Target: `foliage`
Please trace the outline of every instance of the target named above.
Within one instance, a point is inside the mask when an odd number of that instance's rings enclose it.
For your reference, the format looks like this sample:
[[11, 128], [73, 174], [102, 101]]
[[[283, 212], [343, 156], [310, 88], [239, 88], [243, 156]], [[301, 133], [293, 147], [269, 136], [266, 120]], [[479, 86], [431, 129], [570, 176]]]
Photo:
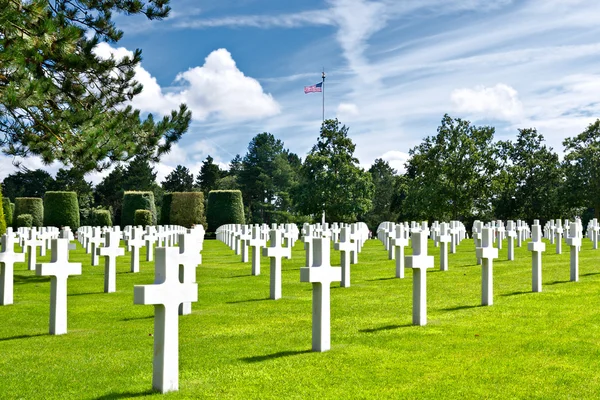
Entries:
[[[14, 204], [10, 202], [10, 201], [7, 197], [3, 197], [2, 200], [3, 209], [5, 221], [7, 227], [13, 225], [13, 212]], [[1, 196], [1, 192], [0, 190], [0, 194]]]
[[213, 162], [214, 160], [209, 154], [204, 162], [203, 160], [198, 176], [194, 185], [204, 193], [205, 199], [211, 190], [217, 189], [217, 183], [225, 173], [221, 170], [219, 166]]
[[149, 210], [152, 214], [152, 224], [156, 225], [156, 211], [154, 201], [154, 195], [152, 192], [132, 191], [126, 191], [123, 196], [123, 206], [121, 222], [121, 226], [134, 225], [135, 211], [138, 210]]
[[173, 193], [165, 193], [163, 196], [161, 210], [161, 216], [160, 221], [159, 219], [161, 225], [167, 225], [171, 224], [170, 220], [171, 212], [171, 206], [173, 197]]
[[365, 214], [363, 220], [369, 227], [372, 232], [376, 232], [378, 225], [383, 221], [396, 221], [398, 213], [393, 211], [393, 202], [395, 193], [396, 171], [390, 166], [388, 162], [381, 159], [376, 159], [368, 171], [374, 186], [374, 190], [372, 198], [373, 207], [369, 212]]
[[122, 202], [124, 190], [123, 186], [125, 178], [125, 168], [121, 166], [117, 166], [114, 170], [109, 173], [96, 187], [94, 192], [95, 204], [108, 208], [112, 210], [111, 219], [116, 225], [120, 225], [122, 209]]
[[172, 201], [170, 209], [170, 224], [178, 225], [190, 228], [194, 225], [202, 224], [206, 229], [206, 219], [204, 211], [204, 196], [202, 192], [176, 192], [172, 194]]
[[45, 171], [40, 169], [30, 170], [21, 171], [8, 175], [3, 182], [3, 192], [4, 196], [13, 200], [18, 197], [43, 197], [44, 193], [55, 188], [55, 182], [51, 175]]
[[84, 174], [80, 171], [72, 168], [68, 169], [60, 168], [57, 173], [54, 184], [54, 191], [69, 191], [76, 192], [79, 206], [79, 218], [82, 225], [85, 225], [89, 223], [93, 206], [93, 184], [84, 180]]
[[348, 128], [341, 125], [337, 119], [323, 121], [317, 144], [313, 146], [302, 167], [300, 184], [295, 194], [300, 211], [319, 217], [324, 210], [327, 221], [352, 222], [356, 221], [358, 215], [362, 215], [370, 210], [372, 206], [373, 185], [370, 174], [360, 168], [358, 160], [354, 156], [355, 145], [348, 136]]
[[425, 138], [421, 144], [410, 150], [410, 158], [407, 163], [408, 193], [405, 204], [412, 219], [443, 220], [456, 219], [474, 215], [481, 219], [491, 216], [491, 199], [492, 178], [496, 165], [492, 143], [494, 132], [493, 127], [476, 127], [468, 121], [459, 118], [453, 119], [446, 114], [443, 118], [435, 136]]
[[216, 182], [214, 190], [239, 190], [240, 186], [237, 181], [236, 177], [232, 175], [228, 175], [221, 178]]
[[20, 215], [25, 214], [29, 214], [32, 218], [32, 226], [39, 227], [43, 227], [44, 215], [44, 211], [43, 200], [40, 198], [20, 197], [15, 199], [15, 211], [13, 215], [13, 221]]
[[566, 139], [563, 144], [565, 148], [564, 164], [566, 179], [565, 191], [567, 200], [570, 205], [576, 207], [587, 207], [594, 208], [596, 218], [600, 218], [600, 170], [598, 167], [600, 164], [600, 118], [587, 127], [585, 131], [574, 137]]
[[44, 226], [62, 227], [67, 226], [74, 230], [78, 229], [80, 225], [80, 220], [79, 207], [77, 193], [64, 191], [48, 191], [44, 197]]
[[134, 78], [136, 68], [141, 60], [141, 51], [136, 49], [131, 57], [105, 59], [96, 54], [96, 46], [101, 42], [117, 43], [123, 35], [115, 26], [112, 16], [114, 12], [131, 15], [143, 14], [150, 19], [164, 19], [170, 12], [169, 0], [129, 1], [111, 1], [34, 0], [30, 1], [3, 1], [0, 9], [1, 31], [0, 40], [0, 146], [5, 154], [16, 156], [39, 155], [46, 164], [58, 161], [84, 172], [104, 169], [113, 162], [126, 161], [136, 154], [143, 154], [157, 159], [171, 148], [187, 130], [192, 116], [184, 104], [157, 122], [151, 114], [143, 119], [140, 112], [126, 104], [142, 91], [142, 87]]
[[96, 209], [92, 211], [92, 218], [93, 222], [92, 225], [97, 226], [105, 226], [109, 227], [113, 226], [110, 211], [106, 210], [98, 209]]
[[[0, 189], [0, 235], [2, 235], [6, 233], [7, 223], [6, 214], [4, 210], [6, 204], [2, 196], [2, 192]], [[8, 202], [8, 208], [10, 208], [10, 202]]]
[[31, 228], [33, 225], [33, 219], [31, 214], [20, 214], [16, 217], [15, 222], [15, 227], [18, 228], [24, 227]]
[[173, 171], [166, 176], [165, 181], [162, 182], [162, 189], [167, 192], [191, 192], [193, 189], [193, 183], [194, 179], [193, 174], [190, 173], [189, 169], [183, 166], [178, 165]]
[[136, 210], [134, 216], [134, 223], [133, 225], [137, 226], [141, 226], [144, 228], [147, 226], [153, 225], [152, 221], [153, 217], [151, 211], [144, 209], [142, 210]]
[[218, 227], [227, 224], [241, 224], [245, 223], [244, 211], [241, 191], [237, 190], [214, 190], [209, 193], [208, 202], [208, 207], [206, 217], [208, 226], [207, 231], [210, 232], [215, 232]]

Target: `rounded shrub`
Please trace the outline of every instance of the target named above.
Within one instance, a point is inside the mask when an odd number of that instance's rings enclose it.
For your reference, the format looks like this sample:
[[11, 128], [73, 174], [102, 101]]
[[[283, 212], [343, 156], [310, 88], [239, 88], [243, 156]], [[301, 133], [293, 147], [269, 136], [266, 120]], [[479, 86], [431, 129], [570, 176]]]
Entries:
[[135, 213], [136, 210], [147, 210], [151, 212], [152, 216], [152, 225], [156, 224], [156, 209], [154, 199], [154, 195], [152, 192], [130, 191], [126, 191], [123, 197], [123, 201], [121, 219], [121, 226], [134, 225]]
[[150, 211], [146, 210], [136, 210], [134, 216], [134, 225], [137, 226], [141, 226], [145, 228], [147, 226], [152, 225], [152, 214]]
[[170, 224], [178, 225], [190, 228], [194, 225], [201, 224], [205, 226], [206, 224], [206, 219], [204, 211], [204, 196], [202, 192], [176, 192], [172, 194], [172, 199], [170, 213]]
[[170, 219], [171, 207], [173, 195], [173, 193], [165, 193], [163, 196], [163, 200], [161, 209], [161, 213], [160, 224], [163, 225], [167, 225], [171, 224]]
[[43, 227], [44, 215], [44, 211], [43, 200], [40, 198], [32, 198], [23, 197], [19, 198], [15, 198], [15, 209], [13, 215], [13, 219], [17, 218], [20, 215], [25, 214], [29, 214], [32, 218], [32, 226], [39, 227]]
[[60, 227], [67, 226], [74, 230], [78, 229], [80, 225], [80, 216], [78, 198], [76, 192], [64, 191], [47, 191], [44, 196], [44, 226], [49, 226]]
[[92, 217], [93, 225], [98, 226], [105, 227], [103, 226], [111, 227], [112, 225], [112, 221], [110, 212], [107, 210], [93, 210], [92, 213]]
[[19, 214], [15, 220], [15, 225], [17, 228], [24, 227], [31, 228], [33, 224], [33, 219], [31, 214]]
[[215, 232], [218, 227], [225, 224], [242, 224], [245, 222], [244, 213], [244, 209], [242, 199], [242, 194], [240, 190], [214, 190], [209, 192], [208, 199], [207, 214], [208, 232]]
[[[2, 235], [6, 233], [7, 222], [6, 221], [4, 209], [6, 204], [3, 199], [1, 190], [0, 193], [0, 235]], [[7, 208], [10, 208], [10, 203], [9, 201], [9, 207]]]
[[2, 198], [2, 203], [5, 221], [6, 222], [6, 226], [12, 226], [13, 224], [13, 214], [14, 204], [12, 204], [8, 198]]

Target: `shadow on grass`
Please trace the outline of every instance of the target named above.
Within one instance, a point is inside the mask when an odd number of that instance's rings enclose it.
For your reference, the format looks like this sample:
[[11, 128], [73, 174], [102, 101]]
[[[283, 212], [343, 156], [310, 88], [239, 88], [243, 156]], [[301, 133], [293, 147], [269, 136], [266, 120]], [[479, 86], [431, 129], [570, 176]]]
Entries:
[[465, 305], [447, 308], [442, 309], [442, 311], [456, 311], [460, 310], [478, 308], [483, 306], [479, 304], [476, 305]]
[[410, 327], [414, 325], [410, 324], [405, 324], [403, 325], [391, 325], [383, 326], [375, 328], [363, 329], [359, 330], [359, 332], [366, 333], [371, 333], [389, 330], [400, 329], [398, 328]]
[[567, 283], [571, 282], [569, 280], [566, 280], [562, 281], [555, 281], [544, 284], [546, 285], [554, 285]]
[[23, 284], [40, 283], [49, 281], [51, 279], [47, 276], [43, 276], [31, 275], [32, 276], [17, 275], [15, 274], [13, 278], [14, 283], [15, 285], [19, 284]]
[[401, 278], [392, 277], [388, 277], [386, 278], [380, 278], [365, 280], [366, 281], [381, 281], [390, 280], [399, 279]]
[[310, 350], [302, 350], [298, 351], [284, 351], [271, 354], [267, 355], [248, 357], [241, 358], [240, 360], [248, 363], [252, 363], [266, 361], [273, 359], [281, 358], [291, 356], [309, 353], [312, 351]]
[[128, 321], [141, 320], [150, 319], [154, 318], [154, 315], [149, 315], [151, 316], [137, 317], [125, 318], [120, 321]]
[[74, 296], [91, 295], [95, 295], [104, 294], [104, 292], [84, 292], [82, 293], [72, 293], [67, 295], [70, 296]]
[[270, 298], [263, 298], [259, 299], [251, 299], [235, 301], [226, 302], [226, 304], [234, 304], [252, 302], [256, 302], [270, 300]]
[[253, 275], [250, 274], [246, 274], [242, 275], [237, 275], [224, 277], [228, 279], [232, 278], [236, 278], [249, 277]]
[[534, 293], [530, 291], [515, 291], [515, 292], [501, 294], [499, 295], [505, 297], [519, 295], [523, 294]]
[[146, 396], [154, 394], [159, 394], [159, 391], [148, 390], [147, 391], [141, 392], [130, 392], [116, 393], [112, 393], [102, 396], [96, 398], [93, 400], [108, 400], [113, 399], [132, 398]]
[[5, 341], [14, 340], [31, 338], [44, 336], [48, 336], [50, 334], [45, 333], [43, 334], [39, 334], [25, 335], [21, 335], [5, 338], [0, 338], [0, 342]]
[[592, 272], [590, 273], [582, 274], [579, 276], [587, 276], [600, 275], [600, 272]]

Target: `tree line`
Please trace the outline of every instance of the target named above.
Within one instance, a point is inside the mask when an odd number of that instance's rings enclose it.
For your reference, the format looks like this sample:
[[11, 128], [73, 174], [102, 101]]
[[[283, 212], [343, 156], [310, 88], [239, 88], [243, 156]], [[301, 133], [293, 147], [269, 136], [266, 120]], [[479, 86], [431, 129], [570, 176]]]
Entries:
[[93, 209], [109, 209], [115, 223], [120, 224], [123, 193], [129, 190], [153, 191], [157, 210], [161, 210], [163, 194], [170, 192], [202, 191], [206, 200], [211, 190], [241, 190], [247, 223], [299, 223], [320, 221], [323, 210], [327, 221], [353, 222], [362, 219], [374, 230], [381, 221], [428, 220], [461, 220], [468, 224], [475, 219], [526, 220], [581, 216], [586, 221], [600, 210], [600, 182], [598, 168], [600, 157], [600, 119], [592, 124], [582, 133], [564, 141], [564, 160], [560, 160], [558, 153], [546, 144], [543, 135], [533, 128], [519, 129], [515, 140], [494, 141], [494, 127], [475, 125], [465, 120], [444, 115], [436, 134], [424, 138], [420, 144], [409, 150], [409, 158], [402, 173], [393, 169], [386, 160], [376, 159], [368, 170], [363, 170], [354, 154], [356, 147], [348, 135], [349, 129], [336, 119], [323, 122], [317, 142], [303, 160], [272, 134], [264, 132], [252, 137], [245, 155], [236, 155], [224, 170], [208, 155], [196, 174], [180, 164], [161, 182], [157, 182], [152, 160], [139, 154], [128, 165], [119, 165], [95, 187], [77, 169], [60, 169], [54, 178], [44, 170], [21, 171], [7, 176], [2, 183], [4, 196], [13, 199], [19, 197], [42, 197], [47, 190], [66, 190], [78, 192], [82, 223], [86, 222]]

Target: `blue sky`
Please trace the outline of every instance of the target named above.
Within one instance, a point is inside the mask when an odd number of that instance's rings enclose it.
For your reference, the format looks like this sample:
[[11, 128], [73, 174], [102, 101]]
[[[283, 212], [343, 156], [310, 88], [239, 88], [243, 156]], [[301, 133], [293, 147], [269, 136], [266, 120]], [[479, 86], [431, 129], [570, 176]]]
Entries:
[[[172, 15], [165, 21], [147, 21], [140, 17], [118, 16], [117, 23], [126, 32], [120, 43], [98, 47], [98, 55], [122, 55], [136, 48], [143, 49], [143, 60], [136, 76], [146, 89], [132, 104], [146, 112], [163, 115], [184, 101], [193, 112], [193, 123], [181, 142], [156, 166], [160, 180], [180, 163], [196, 174], [208, 154], [225, 165], [237, 154], [244, 154], [251, 138], [264, 130], [283, 140], [286, 146], [303, 158], [317, 140], [321, 119], [321, 94], [303, 94], [303, 87], [319, 82], [322, 67], [326, 72], [326, 118], [337, 118], [349, 127], [360, 163], [367, 168], [376, 158], [383, 158], [400, 171], [410, 149], [428, 135], [434, 135], [444, 113], [471, 120], [474, 124], [496, 126], [496, 140], [514, 138], [518, 128], [535, 127], [560, 154], [564, 138], [578, 134], [600, 115], [600, 2], [593, 0], [313, 0], [291, 1], [275, 0], [172, 0]], [[0, 156], [0, 179], [14, 170], [9, 159]], [[28, 159], [25, 164], [35, 169], [41, 165], [38, 159]], [[88, 178], [96, 182], [105, 174], [93, 174]], [[61, 166], [55, 165], [46, 168], [52, 173]]]

